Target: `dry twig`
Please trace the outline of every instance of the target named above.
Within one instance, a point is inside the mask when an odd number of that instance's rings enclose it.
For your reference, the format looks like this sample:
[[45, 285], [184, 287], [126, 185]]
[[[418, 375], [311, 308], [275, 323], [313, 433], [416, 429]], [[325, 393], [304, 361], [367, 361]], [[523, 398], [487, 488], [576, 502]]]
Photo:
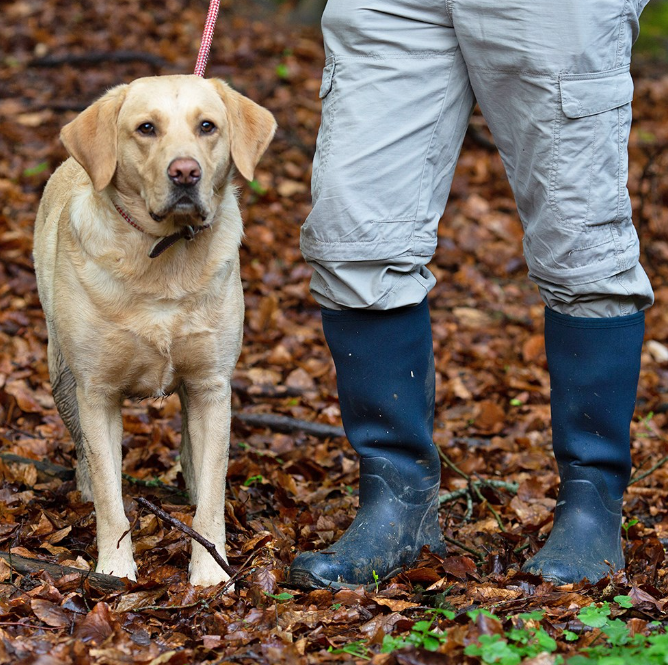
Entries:
[[342, 427], [296, 419], [286, 416], [273, 414], [255, 413], [242, 413], [236, 412], [232, 414], [235, 418], [248, 425], [258, 427], [267, 427], [276, 431], [287, 432], [302, 431], [306, 434], [314, 436], [318, 438], [336, 438], [346, 436]]
[[135, 501], [140, 505], [148, 510], [165, 522], [178, 529], [196, 541], [204, 547], [223, 570], [231, 577], [235, 575], [236, 571], [226, 562], [218, 551], [213, 543], [205, 538], [200, 534], [182, 522], [143, 497], [135, 497]]
[[445, 541], [477, 557], [480, 561], [484, 561], [485, 557], [483, 553], [473, 548], [467, 546], [460, 541], [443, 534], [443, 537]]
[[231, 382], [232, 389], [235, 393], [249, 396], [255, 398], [273, 398], [296, 397], [300, 397], [304, 395], [306, 391], [302, 389], [284, 385], [267, 385], [263, 384], [259, 385], [251, 384], [250, 385], [243, 381], [233, 379]]
[[444, 463], [453, 471], [461, 477], [467, 480], [468, 486], [439, 496], [439, 505], [466, 497], [467, 503], [467, 509], [464, 517], [464, 521], [468, 520], [472, 513], [473, 500], [474, 496], [490, 511], [496, 520], [501, 531], [506, 531], [499, 514], [483, 496], [480, 490], [480, 486], [488, 486], [497, 489], [503, 489], [512, 494], [516, 494], [519, 487], [517, 483], [495, 480], [488, 480], [481, 478], [477, 475], [475, 480], [469, 475], [464, 472], [444, 453], [442, 449], [438, 448], [439, 455]]
[[0, 459], [7, 463], [22, 464], [31, 464], [39, 471], [50, 476], [56, 477], [63, 481], [73, 479], [75, 475], [75, 471], [73, 469], [53, 463], [47, 460], [36, 460], [22, 457], [12, 453], [0, 453]]
[[630, 486], [642, 480], [650, 475], [659, 468], [666, 464], [668, 461], [668, 455], [665, 456], [655, 464], [647, 471], [635, 476], [629, 481], [628, 485]]

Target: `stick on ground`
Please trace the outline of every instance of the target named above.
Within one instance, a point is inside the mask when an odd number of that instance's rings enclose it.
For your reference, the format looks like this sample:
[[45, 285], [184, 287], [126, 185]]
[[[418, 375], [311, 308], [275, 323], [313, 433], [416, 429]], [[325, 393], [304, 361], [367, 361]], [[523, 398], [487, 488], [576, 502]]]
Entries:
[[664, 456], [663, 458], [656, 463], [648, 470], [631, 478], [628, 484], [630, 486], [642, 480], [650, 475], [659, 468], [663, 466], [668, 460], [668, 456]]
[[203, 546], [209, 553], [223, 570], [231, 577], [235, 575], [235, 571], [223, 558], [217, 550], [214, 544], [176, 518], [170, 515], [166, 512], [143, 497], [135, 497], [135, 501], [140, 505], [159, 517], [163, 521], [180, 530]]
[[110, 575], [88, 571], [77, 568], [52, 563], [20, 556], [6, 552], [0, 552], [0, 558], [4, 559], [14, 570], [22, 574], [33, 574], [45, 571], [56, 580], [71, 574], [76, 574], [80, 576], [82, 582], [87, 579], [92, 587], [101, 591], [108, 592], [123, 590], [127, 588], [126, 583], [120, 578]]
[[314, 436], [318, 438], [334, 438], [346, 436], [342, 427], [296, 419], [288, 416], [264, 413], [244, 413], [236, 412], [232, 414], [235, 418], [248, 425], [258, 427], [267, 427], [273, 430], [284, 432], [302, 431], [306, 434]]
[[64, 481], [73, 479], [75, 476], [75, 472], [73, 469], [56, 464], [46, 460], [36, 460], [22, 457], [12, 453], [0, 453], [0, 459], [7, 463], [24, 464], [30, 464], [36, 467], [37, 470], [47, 475], [56, 477]]

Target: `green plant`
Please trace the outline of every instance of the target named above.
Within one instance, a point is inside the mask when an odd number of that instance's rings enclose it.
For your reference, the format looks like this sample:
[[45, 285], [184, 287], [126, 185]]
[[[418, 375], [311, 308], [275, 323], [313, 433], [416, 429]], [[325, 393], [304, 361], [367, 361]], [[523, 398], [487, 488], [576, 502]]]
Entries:
[[622, 528], [624, 529], [626, 539], [628, 540], [629, 536], [628, 533], [631, 527], [638, 523], [639, 521], [638, 519], [634, 518], [632, 519], [627, 521], [622, 524]]
[[292, 600], [294, 596], [286, 592], [284, 592], [277, 594], [271, 594], [264, 591], [264, 595], [268, 597], [278, 601], [279, 603], [286, 602]]
[[[659, 622], [648, 623], [649, 636], [639, 632], [633, 635], [624, 621], [618, 617], [612, 618], [613, 613], [621, 615], [633, 607], [632, 599], [626, 595], [614, 596], [614, 603], [606, 602], [581, 608], [577, 617], [591, 637], [588, 646], [580, 647], [578, 655], [566, 656], [557, 653], [557, 642], [540, 623], [544, 618], [544, 611], [535, 611], [516, 615], [510, 618], [513, 626], [503, 631], [500, 619], [487, 609], [481, 608], [467, 612], [467, 616], [474, 622], [482, 615], [496, 622], [498, 633], [481, 635], [476, 643], [467, 645], [463, 653], [485, 665], [518, 665], [541, 654], [552, 654], [550, 662], [554, 665], [668, 665], [668, 635], [658, 630], [662, 628]], [[409, 632], [397, 636], [385, 635], [381, 647], [381, 653], [389, 653], [402, 648], [412, 647], [434, 652], [446, 641], [448, 633], [434, 625], [435, 618], [442, 618], [451, 621], [456, 617], [453, 611], [440, 608], [426, 610], [433, 618], [415, 622]], [[345, 653], [368, 661], [374, 654], [370, 646], [357, 640], [337, 650], [329, 649], [331, 653]], [[568, 642], [576, 642], [581, 636], [570, 630], [563, 630], [562, 637]]]
[[[469, 644], [464, 651], [466, 655], [480, 657], [483, 663], [503, 665], [518, 665], [526, 658], [532, 658], [542, 653], [554, 653], [557, 648], [556, 642], [538, 623], [543, 617], [543, 612], [537, 611], [516, 615], [517, 625], [506, 632], [503, 636], [498, 634], [490, 635], [480, 635], [479, 644]], [[487, 610], [475, 610], [467, 613], [474, 621], [480, 613], [492, 618], [497, 618]], [[553, 662], [558, 663], [564, 662], [560, 655]]]
[[438, 607], [426, 610], [426, 614], [434, 614], [439, 615], [449, 620], [452, 620], [456, 617], [455, 612], [450, 610]]
[[495, 619], [497, 618], [493, 613], [488, 610], [484, 608], [480, 608], [467, 612], [467, 616], [474, 622], [481, 614], [490, 618]]
[[[668, 634], [655, 632], [660, 625], [654, 622], [648, 626], [652, 632], [649, 636], [639, 633], [632, 635], [625, 622], [618, 618], [611, 619], [612, 608], [607, 601], [598, 606], [592, 605], [582, 608], [576, 617], [586, 626], [600, 630], [601, 639], [597, 638], [588, 646], [581, 649], [581, 653], [568, 659], [567, 665], [629, 665], [665, 665], [668, 661]], [[617, 596], [613, 599], [623, 610], [632, 607], [630, 596]]]
[[41, 174], [42, 173], [47, 170], [49, 166], [48, 162], [44, 161], [39, 163], [35, 166], [24, 169], [22, 175], [25, 177], [29, 177]]
[[371, 660], [371, 652], [366, 646], [363, 641], [359, 640], [359, 641], [352, 642], [340, 648], [335, 649], [330, 646], [327, 651], [333, 654], [347, 654], [366, 660]]
[[636, 435], [639, 438], [646, 438], [653, 434], [653, 431], [650, 424], [655, 413], [651, 411], [644, 417], [639, 417], [639, 423], [643, 426], [646, 431], [644, 432], [637, 432]]
[[593, 604], [585, 607], [581, 609], [577, 616], [578, 618], [584, 625], [595, 628], [600, 628], [606, 625], [609, 619], [608, 618], [611, 613], [611, 609], [609, 603], [605, 602], [599, 607]]
[[262, 475], [258, 474], [250, 477], [243, 483], [244, 487], [248, 487], [257, 482], [263, 483], [262, 482], [264, 479]]
[[267, 189], [260, 184], [257, 180], [248, 181], [248, 185], [253, 192], [261, 197], [267, 193]]
[[626, 595], [618, 595], [614, 597], [614, 601], [623, 608], [628, 609], [634, 607], [630, 596]]
[[445, 633], [437, 632], [432, 629], [433, 620], [428, 621], [424, 620], [415, 623], [406, 637], [394, 637], [391, 635], [385, 635], [383, 639], [381, 650], [382, 653], [388, 653], [409, 646], [413, 646], [424, 649], [428, 651], [436, 651], [439, 647], [446, 637]]

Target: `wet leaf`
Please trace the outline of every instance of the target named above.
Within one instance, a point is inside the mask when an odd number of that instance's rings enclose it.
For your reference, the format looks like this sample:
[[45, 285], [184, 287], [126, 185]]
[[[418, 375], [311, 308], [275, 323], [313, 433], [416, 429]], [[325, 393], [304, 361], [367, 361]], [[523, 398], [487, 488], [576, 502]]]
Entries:
[[74, 636], [86, 643], [100, 644], [114, 633], [113, 619], [108, 605], [103, 602], [99, 602], [83, 619], [77, 622], [74, 632]]
[[67, 627], [71, 624], [68, 614], [59, 606], [49, 601], [36, 598], [32, 600], [30, 604], [33, 611], [37, 618], [50, 626], [61, 628]]

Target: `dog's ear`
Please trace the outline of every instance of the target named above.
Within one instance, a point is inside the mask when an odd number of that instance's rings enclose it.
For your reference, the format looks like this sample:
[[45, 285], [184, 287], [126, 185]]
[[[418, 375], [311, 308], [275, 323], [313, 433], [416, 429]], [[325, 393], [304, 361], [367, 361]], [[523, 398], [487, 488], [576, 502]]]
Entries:
[[226, 107], [230, 130], [231, 155], [234, 162], [241, 175], [249, 181], [253, 180], [255, 168], [272, 139], [277, 126], [273, 115], [267, 110], [234, 90], [220, 79], [211, 79], [212, 82]]
[[119, 112], [126, 94], [127, 85], [121, 85], [112, 89], [81, 113], [61, 130], [60, 138], [68, 152], [85, 170], [89, 176], [96, 191], [100, 191], [109, 185], [116, 169], [118, 132], [117, 123]]

